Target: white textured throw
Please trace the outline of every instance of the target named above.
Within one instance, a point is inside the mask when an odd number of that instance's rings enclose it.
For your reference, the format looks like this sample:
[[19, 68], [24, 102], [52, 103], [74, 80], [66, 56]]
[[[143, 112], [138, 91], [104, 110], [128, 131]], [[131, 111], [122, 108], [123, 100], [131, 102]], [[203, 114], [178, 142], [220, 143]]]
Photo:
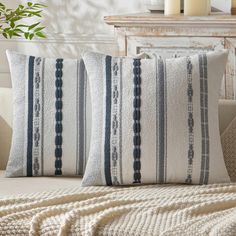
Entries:
[[0, 200], [0, 235], [61, 235], [65, 236], [70, 235], [114, 235], [131, 236], [172, 235], [177, 236], [202, 235], [210, 235], [231, 236], [236, 235], [236, 184], [226, 184], [222, 185], [194, 186], [183, 186], [163, 185], [123, 188], [93, 187], [88, 188], [66, 189], [55, 192], [35, 194], [10, 199]]

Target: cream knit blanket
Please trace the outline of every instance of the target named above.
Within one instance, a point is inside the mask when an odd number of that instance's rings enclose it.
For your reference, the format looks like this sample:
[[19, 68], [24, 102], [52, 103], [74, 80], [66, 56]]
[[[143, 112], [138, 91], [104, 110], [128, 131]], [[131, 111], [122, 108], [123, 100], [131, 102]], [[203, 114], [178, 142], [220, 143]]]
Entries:
[[85, 235], [89, 236], [96, 235], [148, 236], [155, 235], [163, 235], [186, 236], [203, 235], [236, 236], [236, 184], [226, 184], [224, 185], [194, 186], [182, 186], [164, 185], [124, 188], [92, 187], [88, 188], [66, 189], [54, 192], [48, 192], [23, 196], [0, 200], [0, 235]]

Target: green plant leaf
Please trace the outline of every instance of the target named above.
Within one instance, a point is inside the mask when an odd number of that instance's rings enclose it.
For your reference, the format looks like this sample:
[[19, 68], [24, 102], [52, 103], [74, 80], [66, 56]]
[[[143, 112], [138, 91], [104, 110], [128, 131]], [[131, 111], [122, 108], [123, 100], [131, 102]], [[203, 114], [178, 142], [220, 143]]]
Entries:
[[28, 2], [27, 4], [30, 8], [33, 4], [32, 2]]
[[15, 26], [15, 25], [14, 21], [11, 21], [10, 24], [11, 28], [14, 28]]
[[14, 33], [12, 30], [10, 30], [9, 29], [8, 34], [11, 39]]
[[2, 33], [3, 36], [7, 39], [8, 39], [8, 35], [6, 33]]
[[13, 36], [20, 37], [21, 35], [15, 32], [13, 32]]
[[36, 36], [40, 37], [41, 38], [46, 38], [46, 35], [41, 32], [36, 32]]
[[38, 32], [44, 29], [46, 27], [39, 27], [35, 29], [34, 32]]
[[33, 32], [32, 34], [29, 35], [29, 39], [32, 40], [34, 36]]
[[14, 29], [14, 32], [23, 33], [24, 33], [24, 31], [20, 29]]
[[25, 32], [27, 33], [24, 33], [25, 38], [28, 39], [29, 37], [29, 32]]
[[26, 18], [31, 18], [42, 17], [42, 9], [46, 7], [46, 5], [38, 3], [34, 3], [33, 1], [27, 1], [26, 4], [19, 4], [17, 8], [14, 9], [8, 8], [0, 1], [0, 34], [2, 34], [5, 38], [20, 37], [24, 37], [31, 40], [32, 38], [36, 36], [41, 38], [47, 37], [41, 31], [46, 27], [40, 26], [40, 22], [36, 22], [30, 25], [26, 23], [20, 22], [18, 22]]
[[22, 24], [20, 24], [15, 27], [17, 28], [28, 28], [28, 25]]
[[33, 5], [36, 7], [43, 8], [45, 8], [47, 7], [47, 5], [37, 3]]
[[28, 27], [28, 30], [31, 30], [40, 24], [40, 22], [39, 22], [37, 23], [36, 23]]

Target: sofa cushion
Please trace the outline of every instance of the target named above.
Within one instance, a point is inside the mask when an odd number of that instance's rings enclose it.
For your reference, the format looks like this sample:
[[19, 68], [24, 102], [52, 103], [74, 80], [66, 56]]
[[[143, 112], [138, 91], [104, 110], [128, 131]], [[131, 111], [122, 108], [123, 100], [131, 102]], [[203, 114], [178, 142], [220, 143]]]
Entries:
[[83, 175], [85, 167], [89, 145], [89, 116], [85, 115], [89, 113], [88, 101], [89, 95], [87, 88], [86, 70], [82, 59], [54, 59], [31, 56], [24, 55], [8, 51], [7, 54], [10, 67], [13, 91], [13, 135], [9, 161], [7, 166], [6, 173], [6, 177], [27, 176], [63, 176]]
[[224, 162], [220, 140], [218, 116], [218, 103], [220, 86], [228, 55], [227, 51], [222, 51], [186, 57], [164, 60], [156, 56], [152, 59], [140, 59], [113, 57], [94, 53], [85, 53], [84, 58], [89, 77], [92, 105], [92, 131], [90, 155], [83, 181], [83, 186], [94, 185], [130, 185], [135, 184], [168, 183], [206, 184], [210, 183], [229, 182], [229, 177]]

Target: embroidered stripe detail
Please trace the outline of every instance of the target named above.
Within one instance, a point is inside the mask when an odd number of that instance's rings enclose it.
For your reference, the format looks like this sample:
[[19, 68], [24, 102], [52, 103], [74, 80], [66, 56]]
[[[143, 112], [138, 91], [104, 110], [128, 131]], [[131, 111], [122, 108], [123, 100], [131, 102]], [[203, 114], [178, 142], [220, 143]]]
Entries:
[[41, 130], [41, 105], [42, 107], [41, 100], [41, 90], [40, 92], [42, 79], [41, 76], [41, 65], [42, 59], [38, 57], [38, 58], [35, 59], [34, 78], [34, 103], [33, 122], [33, 141], [34, 139], [33, 146], [33, 175], [38, 177], [40, 168], [39, 158], [41, 158], [41, 147], [40, 149], [41, 143], [41, 135], [42, 137]]
[[123, 63], [123, 59], [121, 58], [120, 58], [120, 82], [119, 80], [120, 88], [120, 103], [119, 108], [120, 118], [119, 135], [119, 149], [120, 163], [119, 161], [120, 169], [120, 184], [123, 184], [123, 180], [122, 165], [122, 98], [123, 82], [122, 70], [123, 66], [122, 67]]
[[63, 81], [62, 79], [63, 75], [63, 59], [57, 59], [56, 61], [55, 84], [56, 89], [55, 94], [56, 99], [55, 106], [56, 111], [55, 116], [56, 123], [55, 126], [56, 135], [55, 138], [55, 159], [56, 157], [55, 164], [55, 175], [62, 175], [62, 145], [63, 139], [62, 135], [63, 127], [62, 121], [63, 119], [63, 115], [62, 111], [63, 105], [62, 99], [63, 95], [63, 89], [62, 91]]
[[158, 106], [159, 104], [158, 115], [158, 129], [159, 133], [158, 142], [158, 147], [159, 153], [158, 151], [159, 159], [159, 182], [163, 184], [166, 180], [166, 129], [166, 121], [167, 117], [166, 110], [166, 81], [165, 64], [163, 60], [159, 58], [158, 63], [158, 69], [159, 77], [158, 75], [159, 81], [159, 91], [158, 96], [159, 94], [158, 101], [159, 99]]
[[110, 148], [111, 122], [111, 101], [112, 93], [111, 95], [112, 80], [111, 67], [111, 63], [112, 57], [108, 56], [107, 55], [105, 59], [106, 75], [106, 112], [105, 117], [106, 115], [105, 122], [105, 144], [104, 148], [105, 154], [104, 152], [105, 163], [104, 161], [105, 167], [105, 175], [106, 183], [109, 187], [110, 186], [112, 185], [111, 172], [110, 154], [111, 152]]
[[188, 104], [188, 134], [189, 138], [188, 157], [188, 166], [186, 183], [191, 184], [192, 182], [193, 163], [194, 155], [194, 128], [193, 109], [193, 96], [192, 77], [192, 65], [191, 60], [188, 56], [187, 59], [187, 78], [188, 86], [187, 90]]
[[141, 126], [140, 122], [141, 118], [141, 71], [141, 60], [139, 59], [134, 59], [133, 63], [134, 85], [134, 97], [133, 106], [134, 110], [133, 115], [133, 122], [134, 120], [133, 126], [133, 130], [134, 134], [133, 141], [134, 148], [133, 153], [134, 162], [133, 165], [134, 173], [133, 177], [134, 179], [133, 184], [141, 183], [141, 160], [140, 162], [141, 156], [141, 134], [140, 136], [141, 130]]
[[41, 96], [42, 104], [41, 111], [42, 109], [41, 124], [41, 175], [44, 175], [44, 80], [45, 64], [45, 59], [41, 59], [43, 60], [42, 65], [42, 73], [41, 90]]
[[120, 88], [119, 84], [120, 74], [120, 70], [119, 59], [113, 57], [112, 62], [112, 108], [111, 115], [112, 113], [111, 120], [112, 131], [111, 134], [111, 147], [112, 151], [111, 153], [112, 167], [111, 171], [112, 175], [112, 184], [115, 185], [120, 185], [119, 169], [120, 153], [119, 137], [120, 127], [120, 116], [119, 112], [120, 112], [119, 108], [120, 102]]
[[208, 81], [207, 62], [207, 58], [206, 54], [202, 54], [204, 55], [199, 55], [200, 76], [200, 99], [201, 119], [201, 123], [202, 143], [202, 154], [201, 167], [200, 180], [200, 184], [206, 184], [208, 183], [209, 175], [209, 135], [208, 114]]
[[27, 134], [28, 138], [27, 147], [27, 176], [32, 176], [32, 156], [33, 138], [33, 98], [34, 94], [33, 93], [34, 87], [33, 83], [34, 79], [34, 63], [35, 57], [30, 56], [29, 59], [28, 78], [28, 127]]

